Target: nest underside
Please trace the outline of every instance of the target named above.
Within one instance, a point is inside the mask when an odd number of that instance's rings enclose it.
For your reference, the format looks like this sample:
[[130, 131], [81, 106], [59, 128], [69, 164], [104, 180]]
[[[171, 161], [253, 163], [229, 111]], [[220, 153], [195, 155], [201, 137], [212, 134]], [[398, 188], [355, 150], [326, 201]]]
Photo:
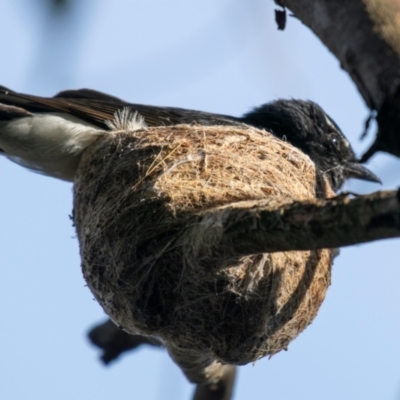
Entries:
[[[244, 364], [287, 348], [288, 344], [314, 319], [330, 283], [331, 250], [301, 251], [267, 253], [222, 260], [211, 259], [213, 252], [206, 249], [199, 253], [197, 243], [207, 243], [207, 230], [198, 229], [205, 217], [212, 219], [213, 213], [225, 207], [241, 207], [249, 202], [274, 209], [291, 202], [330, 196], [332, 192], [309, 158], [300, 151], [266, 132], [250, 128], [181, 125], [172, 127], [161, 127], [132, 132], [115, 132], [102, 139], [86, 153], [81, 163], [75, 183], [74, 215], [81, 251], [83, 273], [89, 287], [108, 315], [120, 326], [128, 332], [155, 336], [163, 340], [167, 347], [195, 351], [229, 364]], [[209, 246], [219, 246], [217, 237]]]

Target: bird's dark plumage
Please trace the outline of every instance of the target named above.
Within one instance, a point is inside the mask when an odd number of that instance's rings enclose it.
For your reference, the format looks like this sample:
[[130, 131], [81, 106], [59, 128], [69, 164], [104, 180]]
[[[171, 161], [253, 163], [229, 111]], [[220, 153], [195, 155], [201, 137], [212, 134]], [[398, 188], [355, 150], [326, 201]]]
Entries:
[[353, 178], [367, 180], [380, 183], [380, 179], [362, 165], [358, 161], [350, 144], [336, 123], [315, 103], [311, 101], [291, 100], [278, 100], [261, 106], [244, 115], [241, 121], [256, 127], [266, 129], [278, 137], [284, 139], [301, 150], [309, 156], [317, 166], [329, 179], [334, 190], [338, 190], [348, 178]]
[[261, 106], [239, 118], [223, 115], [171, 107], [158, 107], [128, 103], [115, 97], [96, 91], [87, 89], [63, 91], [51, 98], [47, 98], [17, 93], [0, 86], [0, 149], [2, 136], [1, 129], [1, 121], [8, 121], [37, 113], [63, 113], [81, 120], [94, 127], [109, 130], [106, 121], [114, 120], [114, 114], [126, 106], [136, 111], [141, 115], [148, 126], [155, 126], [197, 123], [203, 125], [239, 125], [246, 124], [269, 131], [279, 138], [287, 141], [300, 149], [310, 157], [316, 165], [328, 178], [334, 190], [338, 190], [347, 178], [355, 178], [379, 182], [378, 178], [359, 163], [349, 143], [337, 125], [317, 104], [310, 101], [290, 100], [278, 100]]

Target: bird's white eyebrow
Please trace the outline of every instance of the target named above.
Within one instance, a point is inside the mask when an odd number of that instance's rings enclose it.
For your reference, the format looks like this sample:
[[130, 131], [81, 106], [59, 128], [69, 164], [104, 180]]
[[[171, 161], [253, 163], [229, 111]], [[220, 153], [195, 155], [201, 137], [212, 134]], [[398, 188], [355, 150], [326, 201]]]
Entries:
[[330, 119], [327, 115], [323, 115], [325, 116], [325, 120], [328, 126], [334, 130], [335, 130], [336, 132], [337, 128]]

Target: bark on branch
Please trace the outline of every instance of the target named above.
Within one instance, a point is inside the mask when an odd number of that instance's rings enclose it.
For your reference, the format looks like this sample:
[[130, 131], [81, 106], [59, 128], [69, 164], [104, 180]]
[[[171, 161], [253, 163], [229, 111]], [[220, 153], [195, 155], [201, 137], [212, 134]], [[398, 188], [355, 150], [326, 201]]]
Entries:
[[[326, 248], [335, 248], [400, 236], [400, 190], [396, 191], [382, 191], [371, 194], [350, 199], [343, 194], [333, 199], [324, 200], [318, 199], [305, 202], [295, 202], [275, 210], [265, 209], [261, 206], [252, 209], [247, 206], [240, 208], [235, 207], [222, 210], [219, 215], [214, 212], [212, 219], [206, 216], [201, 224], [211, 231], [203, 237], [212, 237], [214, 241], [219, 232], [221, 236], [215, 249], [216, 256], [224, 258], [231, 257], [237, 257], [266, 252], [321, 249]], [[205, 244], [208, 249], [210, 244]]]

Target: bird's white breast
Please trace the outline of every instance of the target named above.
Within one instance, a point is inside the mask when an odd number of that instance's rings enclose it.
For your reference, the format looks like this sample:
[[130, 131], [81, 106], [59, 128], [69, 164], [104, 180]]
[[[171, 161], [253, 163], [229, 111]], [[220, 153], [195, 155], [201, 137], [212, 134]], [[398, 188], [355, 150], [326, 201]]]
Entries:
[[97, 137], [102, 135], [106, 132], [79, 119], [64, 113], [40, 113], [28, 117], [18, 118], [8, 121], [0, 121], [0, 148], [8, 158], [19, 164], [44, 174], [68, 181], [72, 181], [82, 153]]

